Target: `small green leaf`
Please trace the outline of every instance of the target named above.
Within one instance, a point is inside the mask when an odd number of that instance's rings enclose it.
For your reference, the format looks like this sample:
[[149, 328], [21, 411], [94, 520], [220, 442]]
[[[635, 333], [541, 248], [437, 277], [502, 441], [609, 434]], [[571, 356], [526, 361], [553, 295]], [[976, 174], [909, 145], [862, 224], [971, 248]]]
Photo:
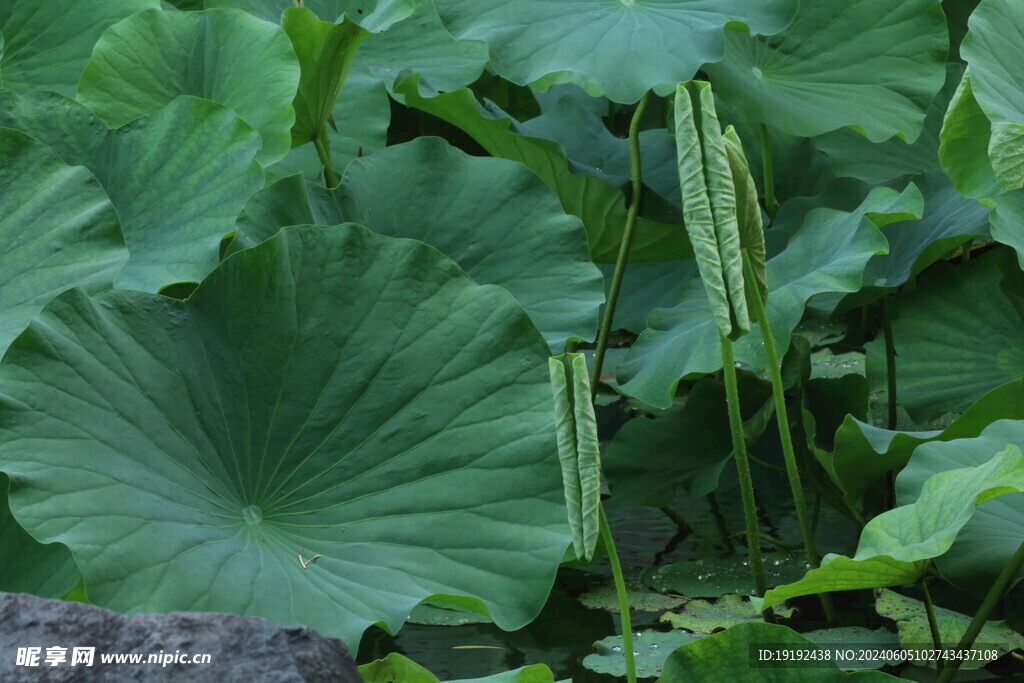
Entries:
[[598, 441], [597, 426], [591, 395], [591, 389], [585, 357], [581, 352], [550, 358], [549, 368], [554, 396], [555, 416], [559, 455], [569, 522], [573, 537], [573, 546], [578, 560], [589, 562], [593, 557], [599, 533], [599, 519], [601, 500], [600, 450]]
[[314, 12], [304, 6], [285, 9], [280, 23], [291, 40], [301, 68], [299, 87], [294, 99], [295, 121], [292, 131], [292, 147], [320, 139], [325, 133], [327, 124], [361, 43], [371, 33], [347, 17], [339, 24], [319, 20]]
[[715, 321], [722, 335], [734, 340], [750, 332], [750, 322], [744, 288], [736, 193], [730, 161], [715, 109], [710, 83], [695, 81], [678, 84], [675, 100], [675, 134], [685, 223], [697, 260]]
[[[745, 554], [734, 554], [725, 557], [711, 556], [700, 559], [679, 561], [654, 567], [645, 573], [643, 581], [656, 590], [680, 594], [690, 598], [716, 598], [730, 593], [746, 595], [754, 594], [755, 589]], [[798, 580], [807, 570], [806, 558], [801, 553], [771, 552], [763, 555], [766, 582], [768, 586], [776, 586]]]

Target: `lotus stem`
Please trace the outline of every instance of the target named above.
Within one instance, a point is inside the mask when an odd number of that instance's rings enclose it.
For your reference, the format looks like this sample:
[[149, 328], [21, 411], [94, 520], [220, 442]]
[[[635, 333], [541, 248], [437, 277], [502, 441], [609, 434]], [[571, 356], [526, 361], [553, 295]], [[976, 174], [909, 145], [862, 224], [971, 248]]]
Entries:
[[[986, 595], [957, 646], [957, 650], [965, 650], [971, 647], [982, 630], [989, 616], [1012, 582], [1014, 578], [1024, 564], [1024, 542], [1022, 542], [1001, 572]], [[953, 657], [937, 678], [936, 683], [948, 683], [959, 668], [961, 661]]]
[[592, 393], [596, 395], [614, 317], [617, 302], [621, 289], [624, 271], [628, 261], [642, 195], [642, 170], [639, 141], [640, 123], [648, 104], [650, 93], [646, 92], [640, 100], [631, 120], [629, 131], [629, 144], [631, 163], [631, 183], [632, 191], [622, 238], [618, 255], [596, 345], [595, 357], [591, 383]]
[[334, 171], [330, 148], [330, 143], [325, 125], [324, 127], [313, 141], [320, 161], [323, 168], [324, 179], [326, 187], [333, 188], [340, 184], [341, 177]]
[[[940, 650], [943, 648], [941, 634], [935, 614], [933, 601], [931, 597], [927, 579], [927, 573], [923, 571], [920, 581], [931, 638], [935, 649]], [[942, 669], [942, 659], [937, 659], [937, 668]]]
[[763, 179], [765, 194], [765, 206], [769, 220], [769, 224], [773, 222], [775, 218], [777, 209], [774, 183], [773, 162], [768, 128], [766, 124], [760, 123], [760, 138], [762, 162]]
[[[736, 464], [744, 514], [746, 543], [748, 547], [748, 559], [755, 588], [755, 595], [762, 598], [767, 590], [760, 547], [760, 530], [757, 519], [756, 503], [743, 429], [740, 407], [737, 376], [732, 341], [720, 333], [720, 337], [729, 421], [733, 444], [733, 453]], [[764, 620], [770, 621], [774, 618], [767, 609]]]
[[623, 638], [623, 646], [625, 658], [627, 679], [628, 683], [636, 683], [636, 669], [629, 602], [622, 571], [609, 524], [602, 503], [599, 507], [599, 528], [608, 555], [619, 605]]
[[897, 396], [896, 373], [896, 352], [891, 321], [884, 297], [881, 301], [881, 308], [886, 355], [888, 420], [887, 425], [888, 430], [895, 430], [897, 425]]
[[[771, 382], [775, 413], [787, 476], [795, 507], [807, 560], [812, 569], [820, 567], [820, 560], [815, 543], [799, 469], [794, 450], [790, 428], [778, 353], [774, 337], [768, 319], [765, 303], [756, 284], [757, 280], [750, 260], [745, 250], [742, 255], [744, 270], [744, 277], [749, 294], [748, 299], [752, 305], [763, 340]], [[836, 618], [835, 609], [828, 594], [820, 594], [820, 598], [827, 621], [832, 624]]]

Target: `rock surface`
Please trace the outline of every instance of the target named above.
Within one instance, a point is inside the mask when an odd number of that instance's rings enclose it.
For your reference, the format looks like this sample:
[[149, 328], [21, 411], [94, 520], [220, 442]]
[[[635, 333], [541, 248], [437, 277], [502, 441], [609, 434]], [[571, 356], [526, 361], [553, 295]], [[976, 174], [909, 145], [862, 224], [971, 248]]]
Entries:
[[[230, 683], [363, 682], [346, 646], [339, 639], [325, 638], [305, 626], [284, 627], [264, 619], [212, 613], [179, 612], [164, 614], [127, 616], [86, 604], [45, 599], [25, 594], [0, 593], [0, 682], [37, 681], [176, 681]], [[142, 663], [102, 663], [103, 654], [142, 654]], [[80, 662], [72, 665], [74, 648], [95, 648], [92, 667]], [[209, 654], [210, 663], [174, 663], [173, 656]], [[53, 666], [47, 662], [48, 648], [65, 648], [64, 660]], [[18, 665], [19, 655], [23, 661], [32, 653], [23, 648], [39, 648], [37, 666]], [[150, 654], [167, 657], [168, 664], [145, 662]], [[60, 650], [50, 650], [60, 658]]]

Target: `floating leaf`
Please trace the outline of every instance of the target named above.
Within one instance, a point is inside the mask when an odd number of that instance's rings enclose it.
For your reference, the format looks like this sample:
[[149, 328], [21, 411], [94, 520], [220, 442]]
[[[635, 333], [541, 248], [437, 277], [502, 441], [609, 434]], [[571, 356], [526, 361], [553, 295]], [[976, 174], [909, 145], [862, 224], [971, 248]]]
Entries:
[[598, 311], [603, 302], [601, 275], [589, 261], [584, 231], [576, 218], [565, 215], [549, 189], [526, 167], [504, 160], [469, 156], [437, 138], [420, 138], [352, 162], [337, 190], [328, 191], [297, 178], [282, 179], [255, 196], [240, 218], [232, 251], [254, 245], [272, 236], [281, 226], [311, 223], [331, 225], [352, 221], [382, 234], [422, 240], [453, 259], [480, 284], [497, 284], [508, 290], [527, 310], [556, 353], [572, 338], [593, 339], [596, 333]]
[[[907, 650], [920, 652], [924, 656], [917, 658], [927, 666], [934, 668], [935, 663], [927, 658], [926, 651], [933, 648], [930, 628], [924, 603], [888, 590], [883, 590], [876, 601], [876, 612], [896, 622], [901, 643]], [[1024, 636], [1015, 632], [1002, 621], [987, 621], [977, 638], [975, 647], [984, 650], [996, 650], [1000, 656], [1012, 650], [1024, 647]], [[936, 606], [934, 612], [943, 646], [950, 647], [959, 642], [971, 621], [969, 616]], [[982, 659], [966, 659], [960, 663], [962, 669], [976, 669], [991, 663]]]
[[854, 558], [832, 555], [827, 556], [821, 567], [810, 571], [798, 582], [770, 590], [764, 595], [764, 608], [797, 596], [861, 588], [876, 588], [913, 582], [925, 570], [926, 561], [940, 556], [949, 550], [958, 534], [974, 513], [978, 505], [1007, 493], [1024, 491], [1024, 459], [1019, 448], [1011, 445], [979, 466], [939, 472], [926, 481], [920, 496], [915, 502], [892, 509], [871, 519], [864, 528]]
[[685, 223], [694, 250], [713, 316], [721, 334], [735, 340], [751, 331], [744, 286], [736, 196], [732, 169], [717, 116], [710, 84], [697, 80], [677, 86], [675, 101], [675, 135]]
[[577, 559], [586, 562], [592, 561], [598, 538], [601, 501], [601, 471], [597, 424], [591, 396], [591, 388], [585, 356], [579, 352], [551, 358], [548, 363], [554, 397], [555, 421], [558, 438], [558, 449], [569, 522], [573, 537], [573, 544]]
[[415, 605], [434, 596], [468, 596], [459, 603], [487, 615], [504, 629], [517, 629], [537, 616], [569, 541], [555, 452], [551, 390], [544, 368], [548, 348], [521, 308], [501, 288], [476, 286], [456, 265], [422, 243], [378, 236], [358, 226], [292, 228], [225, 261], [185, 302], [140, 292], [114, 291], [91, 299], [78, 290], [61, 296], [13, 343], [0, 368], [4, 391], [0, 408], [0, 469], [19, 484], [10, 497], [14, 517], [40, 541], [67, 544], [80, 567], [93, 602], [122, 612], [217, 611], [260, 616], [288, 624], [304, 623], [357, 649], [363, 629], [378, 622], [395, 632]]
[[[712, 556], [701, 559], [681, 561], [653, 567], [645, 573], [644, 581], [657, 591], [670, 591], [691, 598], [716, 598], [730, 593], [748, 595], [753, 594], [755, 590], [749, 567], [744, 555], [730, 555], [725, 557]], [[805, 557], [801, 553], [771, 552], [763, 555], [766, 582], [771, 587], [798, 580], [807, 570]]]
[[[687, 601], [680, 610], [664, 613], [659, 620], [670, 623], [674, 629], [684, 629], [699, 633], [711, 633], [745, 623], [763, 620], [763, 615], [753, 607], [749, 601], [738, 595], [727, 594], [714, 601], [698, 600]], [[774, 610], [776, 617], [789, 618], [794, 611], [777, 604]]]
[[[652, 612], [660, 612], [674, 608], [685, 602], [685, 598], [666, 595], [650, 590], [641, 583], [626, 583], [627, 597], [631, 611]], [[621, 612], [618, 600], [618, 595], [614, 584], [606, 584], [582, 594], [579, 599], [582, 604], [593, 609], [600, 609], [616, 614]]]
[[[854, 626], [850, 627], [834, 627], [803, 633], [802, 635], [826, 650], [851, 650], [857, 651], [863, 648], [877, 650], [898, 651], [900, 647], [899, 637], [895, 634], [882, 628], [872, 630], [864, 627]], [[885, 665], [894, 666], [903, 662], [905, 658], [875, 659], [865, 657], [861, 659], [845, 660], [838, 666], [845, 671], [878, 669]]]
[[117, 287], [155, 292], [172, 283], [199, 281], [217, 265], [221, 239], [233, 230], [233, 224], [246, 200], [263, 185], [263, 172], [254, 160], [261, 144], [259, 135], [230, 110], [218, 104], [192, 97], [181, 97], [155, 113], [112, 131], [83, 105], [54, 93], [31, 93], [23, 97], [0, 91], [0, 125], [19, 129], [51, 146], [67, 164], [85, 166], [96, 176], [117, 210], [130, 256], [114, 283]]
[[797, 3], [790, 0], [765, 0], [754, 5], [737, 0], [709, 3], [704, 0], [680, 0], [667, 4], [645, 0], [609, 3], [598, 0], [570, 0], [559, 2], [540, 0], [475, 0], [471, 3], [454, 0], [434, 0], [449, 30], [457, 37], [485, 40], [490, 47], [491, 62], [498, 74], [522, 86], [552, 75], [555, 82], [569, 80], [584, 86], [594, 94], [604, 94], [615, 102], [634, 103], [648, 90], [661, 86], [668, 91], [677, 83], [691, 78], [701, 65], [721, 59], [723, 28], [730, 22], [743, 22], [755, 33], [776, 34], [790, 23]]
[[221, 10], [202, 12], [166, 12], [154, 10], [139, 13], [109, 28], [96, 44], [91, 59], [81, 78], [78, 99], [113, 128], [156, 112], [181, 95], [193, 95], [224, 104], [260, 133], [263, 144], [257, 159], [265, 165], [281, 159], [291, 147], [291, 128], [296, 117], [292, 105], [299, 82], [299, 65], [287, 35], [280, 28], [240, 10]]
[[[701, 637], [679, 630], [663, 631], [645, 630], [633, 634], [634, 659], [638, 678], [653, 678], [661, 674], [666, 660], [676, 648], [694, 641]], [[597, 653], [588, 655], [583, 659], [583, 666], [599, 674], [605, 674], [622, 678], [626, 677], [626, 669], [623, 636], [615, 634], [594, 643]]]
[[[762, 623], [744, 623], [676, 649], [668, 659], [658, 683], [719, 683], [724, 680], [739, 683], [760, 683], [765, 681], [802, 683], [806, 681], [821, 682], [841, 681], [854, 676], [859, 681], [880, 681], [899, 680], [886, 674], [872, 671], [846, 673], [839, 670], [833, 659], [814, 659], [805, 654], [819, 649], [812, 640], [784, 626]], [[776, 650], [802, 651], [806, 656], [801, 658], [793, 657], [782, 662], [759, 662], [750, 655], [757, 648]]]
[[46, 0], [0, 0], [0, 87], [18, 90], [53, 90], [72, 96], [97, 40], [107, 27], [138, 11], [161, 6], [158, 0]]
[[841, 4], [828, 0], [804, 0], [788, 30], [772, 37], [753, 37], [737, 31], [727, 31], [724, 60], [704, 66], [720, 95], [751, 120], [764, 122], [795, 136], [815, 136], [850, 125], [858, 126], [871, 141], [879, 142], [900, 133], [910, 142], [920, 135], [928, 106], [944, 83], [948, 36], [943, 14], [936, 0], [906, 0], [894, 6], [889, 0], [850, 0]]

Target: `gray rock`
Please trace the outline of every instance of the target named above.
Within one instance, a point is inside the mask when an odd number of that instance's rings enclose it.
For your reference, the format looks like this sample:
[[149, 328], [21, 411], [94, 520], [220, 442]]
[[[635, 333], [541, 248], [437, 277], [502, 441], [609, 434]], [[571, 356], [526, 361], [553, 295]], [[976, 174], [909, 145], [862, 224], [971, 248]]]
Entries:
[[[126, 616], [92, 605], [39, 598], [31, 595], [0, 593], [0, 682], [176, 681], [230, 683], [335, 683], [363, 683], [346, 646], [339, 639], [325, 638], [305, 626], [284, 627], [264, 619], [212, 613], [179, 612], [164, 614]], [[74, 648], [95, 648], [92, 666], [72, 662]], [[104, 654], [141, 655], [142, 663], [102, 663]], [[38, 666], [18, 665], [19, 648], [23, 659], [29, 653], [23, 648], [37, 648]], [[65, 660], [52, 667], [47, 661], [48, 648], [65, 648]], [[176, 656], [209, 654], [209, 663], [175, 663]], [[151, 653], [162, 658], [153, 663], [146, 662]]]

